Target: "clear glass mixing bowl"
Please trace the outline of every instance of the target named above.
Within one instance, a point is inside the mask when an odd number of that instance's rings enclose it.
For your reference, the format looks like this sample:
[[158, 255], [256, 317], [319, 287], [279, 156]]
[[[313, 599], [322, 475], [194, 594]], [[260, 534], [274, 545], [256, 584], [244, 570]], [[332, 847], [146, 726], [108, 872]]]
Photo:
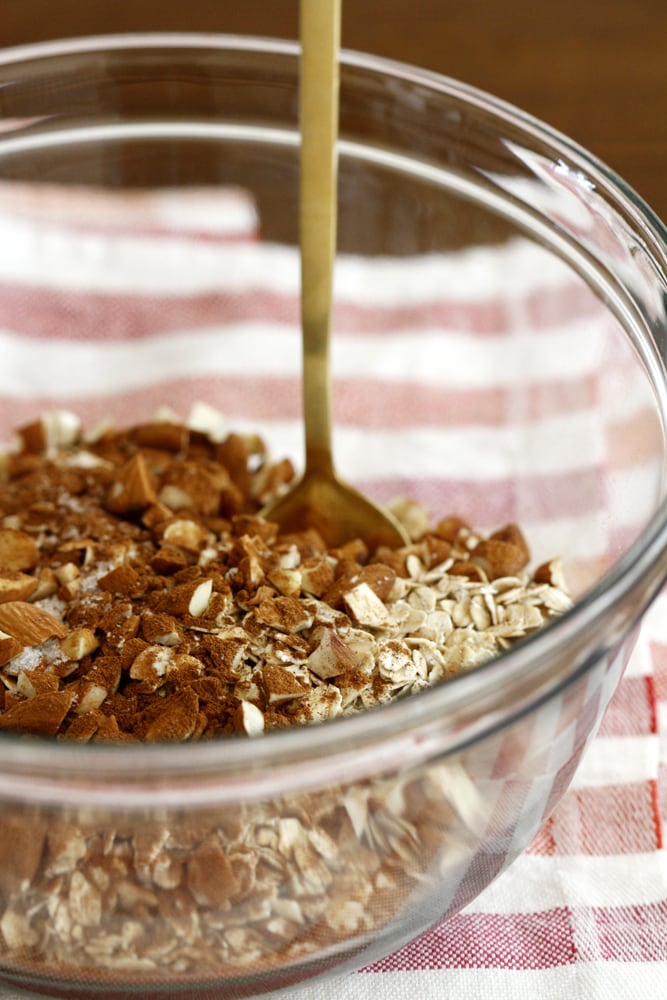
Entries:
[[[238, 997], [268, 994], [369, 963], [464, 907], [525, 848], [564, 792], [622, 674], [641, 615], [662, 584], [666, 562], [665, 453], [666, 230], [613, 172], [564, 137], [486, 94], [418, 69], [348, 52], [342, 63], [339, 232], [334, 345], [336, 452], [342, 475], [382, 501], [399, 491], [424, 502], [437, 517], [455, 510], [485, 529], [515, 519], [527, 533], [537, 561], [559, 555], [576, 596], [573, 610], [499, 658], [446, 684], [357, 716], [305, 728], [195, 745], [74, 745], [1, 735], [0, 748], [0, 982], [49, 996]], [[14, 427], [65, 403], [90, 421], [147, 419], [165, 401], [182, 411], [197, 399], [220, 407], [232, 428], [262, 431], [273, 451], [300, 459], [297, 227], [297, 47], [289, 43], [234, 37], [151, 35], [67, 41], [0, 52], [0, 431], [7, 442]]]

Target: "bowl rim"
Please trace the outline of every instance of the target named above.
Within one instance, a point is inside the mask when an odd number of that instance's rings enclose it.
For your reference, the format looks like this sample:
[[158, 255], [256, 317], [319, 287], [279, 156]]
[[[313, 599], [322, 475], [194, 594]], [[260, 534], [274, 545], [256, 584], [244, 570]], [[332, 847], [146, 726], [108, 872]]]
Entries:
[[[257, 795], [272, 794], [281, 773], [295, 784], [317, 760], [317, 783], [340, 773], [345, 762], [355, 774], [399, 765], [426, 752], [431, 742], [418, 732], [436, 726], [440, 753], [451, 753], [518, 719], [590, 668], [595, 659], [589, 657], [555, 680], [552, 686], [536, 685], [525, 700], [461, 728], [450, 746], [442, 746], [448, 718], [453, 719], [482, 692], [524, 681], [537, 660], [553, 658], [560, 644], [583, 638], [600, 619], [610, 619], [609, 649], [623, 640], [658, 593], [667, 573], [667, 502], [664, 498], [632, 545], [568, 612], [494, 659], [447, 682], [371, 710], [312, 726], [266, 732], [260, 739], [230, 738], [185, 745], [181, 744], [81, 745], [1, 733], [0, 793], [16, 794], [17, 785], [3, 778], [38, 773], [66, 784], [94, 774], [108, 803], [108, 785], [116, 780], [136, 785], [137, 801], [146, 804], [141, 782], [208, 776], [198, 793], [207, 797], [212, 780], [226, 782], [230, 798], [254, 790]], [[663, 297], [667, 302], [667, 228], [633, 188], [588, 150], [534, 116], [482, 90], [439, 73], [385, 57], [343, 49], [340, 68], [351, 67], [417, 84], [463, 101], [539, 140], [586, 170], [606, 196], [610, 196], [632, 219], [650, 250], [664, 286]], [[298, 58], [299, 41], [248, 35], [193, 32], [133, 32], [75, 37], [10, 47], [0, 51], [0, 72], [25, 62], [103, 51], [188, 48], [236, 51]], [[614, 621], [613, 610], [636, 592], [632, 613], [622, 621]], [[197, 782], [179, 787], [178, 802], [197, 796]], [[663, 363], [655, 341], [647, 343], [660, 367]], [[47, 781], [42, 790], [45, 797], [53, 794], [53, 786]], [[382, 750], [392, 741], [392, 752]], [[665, 430], [667, 410], [662, 415]]]

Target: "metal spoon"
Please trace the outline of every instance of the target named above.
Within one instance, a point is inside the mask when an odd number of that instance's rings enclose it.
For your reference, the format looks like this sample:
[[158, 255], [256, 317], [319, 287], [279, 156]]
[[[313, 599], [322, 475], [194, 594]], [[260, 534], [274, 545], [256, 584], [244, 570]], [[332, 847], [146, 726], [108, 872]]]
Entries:
[[287, 532], [315, 528], [329, 546], [337, 546], [359, 536], [373, 549], [380, 545], [396, 547], [407, 543], [408, 537], [396, 520], [336, 476], [332, 456], [330, 342], [333, 268], [336, 244], [338, 95], [341, 0], [300, 0], [301, 61], [300, 66], [300, 226], [304, 428], [305, 432], [305, 472], [294, 487], [264, 509], [263, 514]]

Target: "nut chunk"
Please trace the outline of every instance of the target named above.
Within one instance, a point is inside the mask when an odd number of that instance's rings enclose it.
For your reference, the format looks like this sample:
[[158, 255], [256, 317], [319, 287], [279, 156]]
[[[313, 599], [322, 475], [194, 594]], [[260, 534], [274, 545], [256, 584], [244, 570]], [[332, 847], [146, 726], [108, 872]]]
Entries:
[[343, 640], [331, 628], [323, 628], [321, 632], [319, 643], [309, 656], [307, 661], [310, 671], [322, 680], [327, 680], [341, 675], [355, 667], [356, 663], [352, 652]]
[[212, 833], [196, 850], [190, 857], [187, 864], [187, 882], [189, 890], [200, 905], [207, 906], [220, 906], [226, 903], [238, 892], [240, 887], [216, 835]]
[[28, 570], [35, 567], [39, 558], [39, 551], [36, 541], [29, 535], [22, 531], [10, 528], [0, 528], [0, 566], [17, 571]]
[[144, 510], [154, 504], [157, 499], [153, 481], [144, 458], [141, 452], [137, 452], [118, 472], [107, 499], [106, 505], [108, 510], [118, 514], [125, 514]]
[[343, 600], [348, 610], [358, 624], [376, 628], [382, 628], [388, 625], [390, 621], [386, 606], [366, 582], [359, 584], [344, 594]]
[[148, 742], [159, 741], [168, 741], [179, 742], [187, 740], [194, 733], [198, 720], [198, 698], [195, 692], [188, 687], [165, 699], [164, 706], [157, 717], [148, 728], [145, 738]]
[[0, 715], [0, 729], [34, 735], [55, 736], [59, 731], [64, 719], [71, 707], [74, 697], [74, 691], [66, 691], [56, 692], [44, 692], [24, 701], [18, 701]]
[[11, 601], [0, 605], [0, 629], [24, 645], [29, 646], [37, 645], [52, 637], [63, 638], [67, 635], [68, 629], [60, 620], [42, 608], [24, 601]]

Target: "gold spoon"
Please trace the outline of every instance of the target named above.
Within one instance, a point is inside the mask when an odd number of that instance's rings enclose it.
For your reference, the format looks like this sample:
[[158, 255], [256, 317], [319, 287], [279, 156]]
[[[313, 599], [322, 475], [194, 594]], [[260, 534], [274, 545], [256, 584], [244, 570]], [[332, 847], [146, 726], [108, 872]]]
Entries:
[[300, 66], [300, 228], [304, 430], [305, 434], [305, 470], [301, 479], [290, 490], [264, 508], [263, 514], [287, 532], [315, 528], [329, 546], [337, 546], [356, 537], [363, 539], [372, 550], [381, 545], [396, 547], [407, 543], [409, 539], [397, 521], [335, 475], [332, 454], [330, 343], [333, 267], [336, 247], [338, 97], [341, 0], [300, 0], [301, 61]]

